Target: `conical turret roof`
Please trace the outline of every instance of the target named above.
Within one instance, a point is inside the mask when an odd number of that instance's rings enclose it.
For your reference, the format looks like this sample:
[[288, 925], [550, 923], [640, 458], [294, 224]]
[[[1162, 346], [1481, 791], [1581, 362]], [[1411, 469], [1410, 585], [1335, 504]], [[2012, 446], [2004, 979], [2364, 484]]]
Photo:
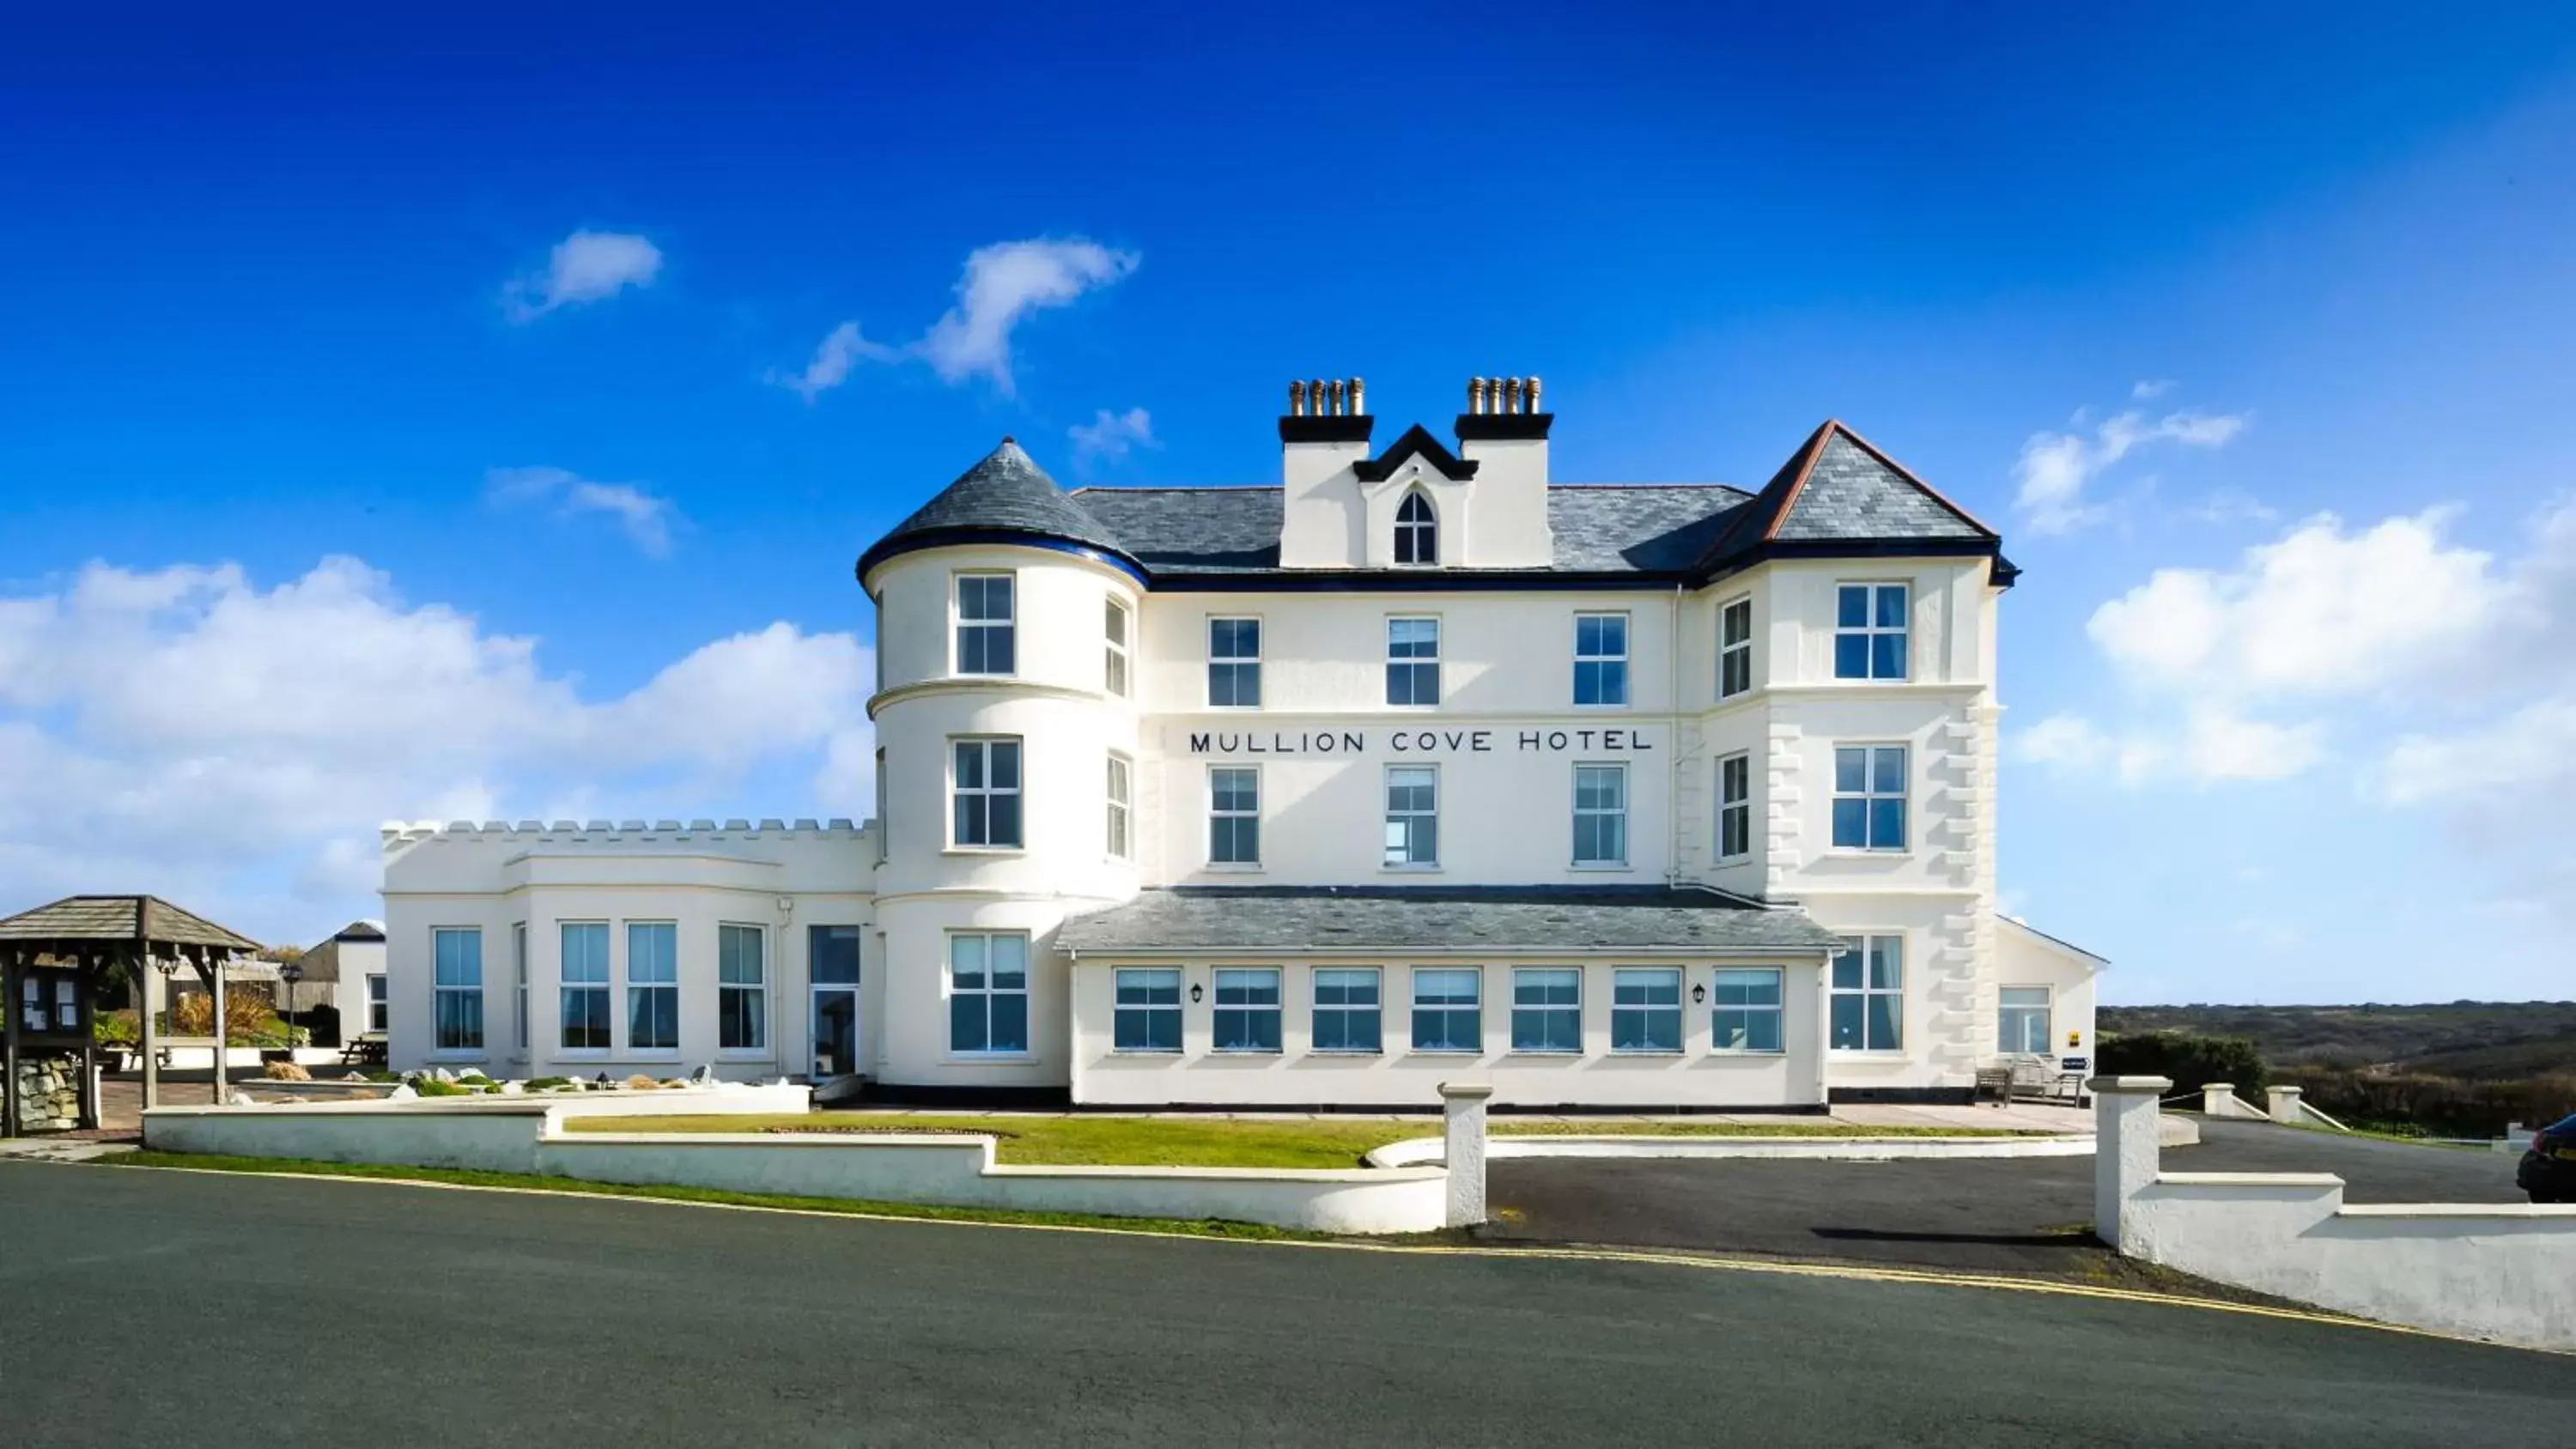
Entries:
[[916, 549], [954, 544], [1043, 541], [1073, 544], [1111, 554], [1133, 568], [1136, 563], [1117, 534], [1068, 495], [1007, 435], [997, 448], [862, 553], [855, 570], [863, 583], [871, 570], [889, 558]]

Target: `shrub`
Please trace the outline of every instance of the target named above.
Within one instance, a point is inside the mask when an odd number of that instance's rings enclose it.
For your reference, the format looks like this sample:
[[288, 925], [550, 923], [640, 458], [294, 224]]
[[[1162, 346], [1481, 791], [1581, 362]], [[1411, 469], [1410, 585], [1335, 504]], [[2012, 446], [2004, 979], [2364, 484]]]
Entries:
[[311, 1081], [312, 1077], [306, 1068], [290, 1060], [278, 1059], [263, 1063], [263, 1075], [265, 1079], [277, 1081]]
[[631, 1090], [657, 1090], [660, 1084], [650, 1076], [639, 1073], [631, 1076], [623, 1082], [624, 1087]]
[[100, 1013], [93, 1019], [93, 1037], [99, 1045], [129, 1047], [139, 1045], [140, 1035], [138, 1014], [131, 1010]]
[[545, 1076], [528, 1080], [522, 1088], [526, 1091], [543, 1091], [572, 1085], [571, 1079], [561, 1076]]
[[[283, 1025], [266, 996], [239, 989], [227, 991], [225, 1005], [225, 1039], [229, 1045], [265, 1045], [282, 1043], [284, 1036]], [[171, 1034], [186, 1037], [211, 1037], [214, 1030], [213, 1002], [211, 996], [201, 991], [179, 995], [167, 1013]]]
[[2098, 1039], [2097, 1069], [2104, 1074], [2158, 1076], [2173, 1080], [2176, 1092], [2196, 1092], [2208, 1082], [2232, 1083], [2240, 1095], [2256, 1101], [2272, 1079], [2270, 1071], [2251, 1038], [2206, 1035], [2174, 1030], [2139, 1033], [2102, 1033]]
[[2548, 1074], [2513, 1080], [2478, 1081], [2427, 1073], [2378, 1073], [2317, 1067], [2284, 1068], [2280, 1081], [2303, 1088], [2304, 1100], [2350, 1125], [2410, 1127], [2450, 1135], [2494, 1138], [2512, 1121], [2529, 1127], [2550, 1124], [2576, 1110], [2576, 1074]]
[[476, 1094], [477, 1089], [457, 1083], [441, 1081], [434, 1078], [424, 1078], [414, 1084], [415, 1091], [421, 1097], [446, 1097]]

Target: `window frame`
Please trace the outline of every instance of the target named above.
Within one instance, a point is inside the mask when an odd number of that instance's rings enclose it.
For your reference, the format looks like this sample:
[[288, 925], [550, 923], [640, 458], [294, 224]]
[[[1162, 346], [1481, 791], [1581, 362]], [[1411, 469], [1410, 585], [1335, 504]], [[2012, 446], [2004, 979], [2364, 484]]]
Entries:
[[[1409, 1051], [1414, 1054], [1450, 1056], [1481, 1056], [1485, 1050], [1482, 1011], [1484, 969], [1480, 967], [1434, 967], [1412, 966], [1409, 987]], [[1448, 1040], [1450, 1019], [1463, 1014], [1470, 1018], [1474, 1026], [1472, 1046], [1423, 1045], [1425, 1012], [1442, 1018], [1441, 1039]], [[1464, 1007], [1446, 998], [1426, 1007], [1424, 996], [1427, 977], [1464, 978], [1473, 983], [1473, 994]]]
[[532, 1047], [529, 1019], [529, 960], [527, 946], [527, 922], [521, 921], [511, 925], [514, 1027], [513, 1043], [515, 1051], [524, 1057], [531, 1053]]
[[1133, 645], [1134, 611], [1115, 595], [1104, 595], [1104, 693], [1121, 699], [1133, 697]]
[[[1579, 709], [1626, 709], [1631, 707], [1633, 620], [1628, 610], [1579, 610], [1574, 615], [1572, 706]], [[1607, 624], [1616, 621], [1619, 647], [1615, 653], [1597, 651], [1587, 654], [1584, 645], [1585, 623]], [[1605, 685], [1595, 687], [1603, 696], [1589, 701], [1584, 699], [1585, 666], [1595, 666], [1601, 679], [1616, 678], [1615, 699]], [[1609, 672], [1615, 665], [1615, 676]]]
[[[1381, 870], [1403, 872], [1435, 872], [1441, 868], [1440, 851], [1441, 768], [1436, 763], [1387, 763], [1381, 769], [1382, 826]], [[1427, 775], [1431, 801], [1427, 809], [1397, 809], [1395, 776], [1400, 772]], [[1429, 858], [1420, 860], [1410, 858], [1416, 842], [1414, 826], [1427, 823]], [[1403, 847], [1406, 859], [1393, 858], [1398, 848], [1396, 837], [1399, 821], [1403, 822], [1406, 832]]]
[[[1377, 1056], [1384, 1055], [1384, 967], [1320, 967], [1309, 969], [1310, 1054]], [[1370, 999], [1364, 1004], [1354, 1004], [1347, 998], [1327, 1004], [1322, 997], [1330, 975], [1332, 988], [1347, 993], [1365, 976]], [[1319, 1044], [1324, 1036], [1323, 1021], [1327, 1013], [1333, 1014], [1341, 1028], [1341, 1045], [1327, 1046]], [[1371, 1046], [1349, 1046], [1352, 1024], [1364, 1016], [1368, 1023]]]
[[[1403, 709], [1436, 709], [1442, 701], [1443, 628], [1441, 615], [1410, 613], [1386, 615], [1384, 634], [1384, 700], [1387, 707]], [[1421, 640], [1400, 642], [1396, 636], [1400, 625], [1427, 625], [1429, 629], [1428, 653], [1398, 653], [1399, 649], [1419, 649]], [[1430, 698], [1421, 698], [1426, 677]], [[1398, 678], [1405, 680], [1404, 688], [1399, 692]]]
[[[1833, 853], [1902, 856], [1911, 852], [1911, 823], [1912, 753], [1909, 741], [1835, 741], [1828, 804], [1829, 814], [1827, 840]], [[1844, 843], [1845, 802], [1859, 804], [1860, 844]], [[1862, 768], [1861, 789], [1845, 789], [1843, 767], [1845, 755], [1860, 755]], [[1895, 844], [1877, 843], [1886, 804], [1894, 805]], [[1881, 767], [1890, 751], [1897, 757], [1897, 789], [1882, 789]]]
[[[1223, 1055], [1281, 1055], [1284, 1050], [1285, 969], [1275, 966], [1229, 966], [1213, 968], [1211, 979], [1210, 1053]], [[1227, 992], [1258, 992], [1261, 978], [1267, 978], [1268, 1001], [1245, 997], [1229, 1002]], [[1227, 1030], [1229, 1015], [1246, 1035], [1229, 1045]], [[1267, 1019], [1268, 1043], [1263, 1045], [1258, 1027]]]
[[[1721, 862], [1733, 862], [1748, 859], [1751, 854], [1750, 751], [1734, 751], [1719, 756], [1716, 761], [1718, 813], [1715, 857]], [[1730, 798], [1730, 766], [1737, 767], [1742, 791]], [[1730, 840], [1729, 826], [1734, 826], [1734, 838]], [[1738, 848], [1729, 849], [1730, 842]]]
[[[1686, 1040], [1686, 1009], [1683, 1003], [1686, 973], [1682, 967], [1630, 966], [1612, 968], [1613, 992], [1610, 1011], [1610, 1052], [1617, 1056], [1677, 1056], [1684, 1051]], [[1644, 1021], [1649, 1029], [1639, 1034], [1644, 1044], [1621, 1045], [1622, 1018]], [[1643, 991], [1667, 984], [1671, 987], [1671, 1002], [1650, 999], [1622, 1000], [1622, 994], [1633, 989]], [[1652, 1044], [1652, 1023], [1669, 1021], [1672, 1045], [1668, 1047]]]
[[[2033, 1055], [2053, 1058], [2055, 1054], [2054, 987], [2048, 984], [2022, 983], [1998, 986], [1998, 1053], [2010, 1055]], [[2008, 1013], [2015, 1014], [2028, 1026], [2033, 1012], [2036, 1016], [2038, 1047], [2009, 1045], [2004, 1025]], [[2009, 1004], [2004, 998], [2011, 992], [2036, 992], [2042, 998], [2037, 1006]]]
[[366, 1024], [363, 1030], [370, 1034], [381, 1034], [389, 1032], [389, 979], [386, 973], [366, 973], [363, 977]]
[[[1176, 1056], [1183, 1054], [1186, 1044], [1186, 1022], [1182, 999], [1184, 971], [1180, 967], [1113, 967], [1111, 1052], [1118, 1055]], [[1170, 1000], [1149, 999], [1133, 1002], [1127, 1000], [1130, 976], [1138, 978], [1137, 990], [1151, 993], [1168, 986]], [[1131, 1017], [1139, 1018], [1146, 1029], [1143, 1044], [1128, 1044], [1125, 1027]], [[1171, 1043], [1167, 1047], [1153, 1041], [1153, 1028], [1167, 1016]], [[1150, 982], [1140, 978], [1158, 978]]]
[[[752, 922], [719, 921], [717, 927], [717, 1019], [718, 1027], [717, 1056], [722, 1059], [768, 1060], [773, 1055], [775, 1034], [772, 1019], [772, 989], [775, 973], [772, 969], [768, 927]], [[757, 976], [751, 981], [727, 980], [726, 946], [729, 932], [736, 941], [747, 937], [753, 943]], [[733, 1018], [737, 1009], [727, 998], [746, 995], [752, 997], [752, 1011], [743, 1019], [756, 1028], [755, 1040], [747, 1044], [726, 1045], [726, 1038], [736, 1023]]]
[[[558, 919], [558, 1010], [556, 1054], [565, 1057], [606, 1057], [616, 1050], [613, 936], [612, 923], [605, 919]], [[578, 931], [587, 942], [595, 931], [599, 954], [594, 966], [598, 975], [575, 977], [574, 933]], [[582, 1041], [575, 1041], [575, 996], [583, 998]], [[592, 1040], [590, 1000], [597, 1002], [596, 1041]], [[594, 968], [586, 946], [580, 968], [585, 974]]]
[[[1826, 964], [1827, 1010], [1826, 1039], [1828, 1054], [1846, 1056], [1900, 1057], [1906, 1053], [1907, 1013], [1904, 954], [1905, 933], [1897, 931], [1863, 929], [1841, 938], [1847, 948], [1857, 942], [1858, 950], [1836, 950]], [[1847, 1047], [1835, 1043], [1836, 1021], [1840, 1001], [1847, 996], [1859, 1001], [1861, 1044]], [[1875, 998], [1892, 998], [1894, 1041], [1885, 1045], [1872, 1041], [1870, 1001]], [[1893, 943], [1894, 985], [1876, 986], [1879, 945]], [[1859, 986], [1840, 986], [1840, 968], [1846, 956], [1857, 957]]]
[[[1721, 966], [1712, 968], [1709, 1006], [1710, 1050], [1713, 1055], [1744, 1056], [1784, 1056], [1787, 1050], [1785, 968], [1776, 966]], [[1769, 1018], [1773, 1045], [1726, 1046], [1720, 1023], [1727, 1016], [1744, 1017], [1748, 1042], [1756, 1038], [1751, 1025], [1757, 1018]], [[1728, 977], [1767, 977], [1771, 999], [1768, 1003], [1748, 1000], [1727, 1001]]]
[[[1025, 736], [967, 734], [948, 736], [949, 852], [1005, 854], [1025, 852], [1027, 834], [1026, 761]], [[1012, 801], [1014, 838], [1005, 844], [993, 841], [993, 801], [1006, 797]], [[969, 799], [983, 800], [984, 842], [965, 841], [963, 806]], [[967, 748], [979, 749], [982, 784], [968, 787], [960, 784], [960, 750]], [[994, 751], [1004, 745], [1012, 751], [1014, 783], [1007, 788], [994, 785]]]
[[[435, 926], [431, 928], [433, 967], [432, 1055], [481, 1057], [488, 1049], [488, 1034], [484, 1018], [484, 982], [481, 926]], [[451, 937], [471, 942], [471, 962], [458, 962], [459, 977], [470, 964], [471, 980], [448, 980], [448, 963], [443, 959], [442, 940]], [[443, 998], [455, 996], [460, 1004], [458, 1014], [459, 1040], [449, 1041], [449, 1021]], [[470, 1041], [463, 1038], [470, 1026]]]
[[[1206, 821], [1206, 868], [1223, 871], [1257, 871], [1261, 869], [1263, 784], [1261, 767], [1256, 764], [1212, 764], [1207, 767], [1205, 778]], [[1217, 848], [1219, 823], [1249, 820], [1252, 850], [1250, 859], [1220, 859]], [[1227, 773], [1240, 773], [1251, 777], [1252, 805], [1249, 810], [1220, 810], [1218, 776]]]
[[[1203, 638], [1206, 660], [1204, 684], [1207, 708], [1214, 710], [1258, 710], [1263, 707], [1264, 687], [1263, 651], [1266, 647], [1266, 622], [1262, 615], [1231, 614], [1206, 616]], [[1218, 653], [1218, 626], [1222, 625], [1251, 626], [1251, 653]], [[1233, 697], [1223, 703], [1218, 700], [1217, 679], [1220, 668], [1234, 671], [1225, 677], [1234, 682]], [[1250, 682], [1249, 699], [1244, 698], [1240, 682], [1247, 677]], [[1241, 632], [1237, 629], [1231, 642], [1234, 648], [1241, 648]]]
[[[961, 1060], [1025, 1060], [1032, 1059], [1029, 978], [1030, 932], [994, 930], [948, 930], [944, 936], [942, 990], [949, 1014], [948, 1057]], [[967, 996], [980, 997], [986, 1046], [978, 1048], [957, 1046], [958, 999]], [[998, 997], [1019, 997], [1020, 1044], [1014, 1047], [992, 1047], [994, 1012]], [[984, 942], [984, 956], [979, 987], [961, 989], [957, 984], [957, 943], [968, 938]], [[1020, 950], [1019, 987], [1005, 988], [994, 985], [998, 973], [993, 968], [992, 943], [1002, 940], [1017, 941]]]
[[[1440, 533], [1439, 510], [1424, 488], [1414, 485], [1399, 501], [1395, 512], [1389, 557], [1393, 566], [1403, 568], [1436, 568], [1440, 561]], [[1418, 504], [1422, 515], [1419, 519], [1406, 517]], [[1405, 558], [1408, 543], [1415, 557]]]
[[1135, 858], [1133, 803], [1134, 785], [1134, 760], [1122, 751], [1111, 750], [1106, 753], [1104, 787], [1104, 846], [1107, 857], [1113, 861], [1132, 862]]
[[[626, 920], [626, 1012], [623, 1018], [627, 1037], [626, 1050], [631, 1054], [661, 1053], [676, 1057], [680, 1049], [679, 1037], [678, 924], [676, 920]], [[670, 948], [667, 980], [639, 977], [637, 946], [640, 932], [666, 932]], [[669, 1038], [667, 1042], [639, 1040], [637, 1009], [647, 992], [663, 997], [668, 1003]]]
[[[949, 594], [952, 676], [970, 678], [1010, 678], [1018, 676], [1016, 637], [1018, 592], [1016, 569], [960, 569], [952, 572]], [[970, 619], [966, 612], [966, 584], [970, 579], [983, 584], [996, 579], [1003, 580], [1007, 591], [1006, 612], [999, 616], [980, 616]], [[967, 668], [967, 630], [978, 630], [987, 664], [990, 660], [994, 635], [998, 635], [1008, 667], [973, 669]], [[990, 606], [988, 593], [978, 604]]]
[[[1753, 597], [1750, 592], [1725, 601], [1718, 606], [1717, 621], [1718, 654], [1717, 697], [1721, 702], [1751, 693], [1755, 685], [1753, 661], [1754, 636]], [[1740, 608], [1745, 631], [1741, 639], [1730, 639], [1728, 633], [1730, 620]], [[1730, 665], [1741, 662], [1741, 679], [1730, 688]]]
[[[1631, 868], [1629, 819], [1630, 811], [1629, 772], [1626, 762], [1577, 762], [1573, 766], [1573, 787], [1570, 816], [1572, 824], [1570, 868], [1578, 870], [1627, 870]], [[1583, 854], [1584, 822], [1587, 817], [1598, 819], [1616, 818], [1618, 822], [1619, 849], [1615, 858], [1604, 857], [1586, 858]], [[1586, 771], [1608, 771], [1618, 782], [1618, 803], [1616, 809], [1588, 808], [1583, 804], [1583, 784]]]
[[[1515, 966], [1511, 970], [1512, 990], [1509, 1051], [1515, 1055], [1578, 1056], [1584, 1053], [1584, 970], [1580, 967], [1554, 966]], [[1543, 993], [1561, 989], [1570, 981], [1572, 994], [1570, 1002], [1547, 997], [1534, 1002], [1524, 1000], [1524, 991], [1535, 984]], [[1524, 1040], [1524, 1018], [1535, 1020], [1534, 1040]], [[1570, 1025], [1570, 1036], [1560, 1045], [1559, 1032]], [[1540, 983], [1532, 978], [1553, 978]]]
[[[1913, 592], [1911, 580], [1836, 580], [1832, 677], [1836, 680], [1869, 683], [1907, 682], [1911, 680], [1911, 611]], [[1864, 594], [1864, 620], [1858, 624], [1846, 624], [1843, 618], [1844, 596], [1856, 590]], [[1879, 672], [1880, 639], [1894, 638], [1900, 666], [1894, 674]], [[1845, 673], [1843, 654], [1846, 639], [1859, 640], [1863, 667], [1859, 673]], [[1899, 622], [1891, 625], [1881, 622], [1883, 596], [1891, 591], [1900, 599]]]

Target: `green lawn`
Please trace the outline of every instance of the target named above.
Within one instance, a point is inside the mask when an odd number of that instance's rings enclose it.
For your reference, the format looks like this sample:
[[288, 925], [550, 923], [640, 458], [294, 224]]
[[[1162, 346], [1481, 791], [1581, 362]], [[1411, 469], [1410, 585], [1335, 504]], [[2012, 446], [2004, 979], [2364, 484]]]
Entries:
[[[1030, 1116], [925, 1115], [836, 1111], [817, 1113], [572, 1118], [565, 1126], [575, 1132], [765, 1133], [790, 1132], [884, 1132], [927, 1135], [982, 1133], [996, 1136], [998, 1160], [1019, 1164], [1341, 1168], [1357, 1166], [1363, 1154], [1395, 1141], [1441, 1135], [1441, 1120], [1165, 1118], [1096, 1115]], [[1790, 1137], [1817, 1136], [1959, 1136], [1987, 1134], [1964, 1128], [1863, 1128], [1822, 1119], [1777, 1123], [1515, 1120], [1503, 1117], [1492, 1122], [1495, 1135], [1628, 1135]]]

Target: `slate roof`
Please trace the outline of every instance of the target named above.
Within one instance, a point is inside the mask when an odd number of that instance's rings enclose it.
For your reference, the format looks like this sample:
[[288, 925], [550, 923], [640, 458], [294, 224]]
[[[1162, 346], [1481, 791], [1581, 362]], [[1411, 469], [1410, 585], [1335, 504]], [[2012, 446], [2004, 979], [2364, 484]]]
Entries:
[[1175, 887], [1144, 890], [1132, 901], [1068, 919], [1058, 928], [1057, 945], [1081, 955], [1254, 951], [1286, 956], [1307, 954], [1397, 956], [1412, 952], [1550, 954], [1637, 950], [1810, 954], [1835, 948], [1838, 939], [1799, 910], [1767, 908], [1711, 892], [1658, 887], [1536, 885], [1409, 887]]
[[1822, 424], [1753, 498], [1752, 504], [1728, 519], [1699, 560], [1698, 573], [1713, 574], [1755, 559], [1772, 547], [1859, 542], [1902, 542], [1910, 545], [1991, 550], [2000, 540], [1991, 530], [1837, 420]]
[[258, 943], [153, 896], [83, 896], [70, 897], [0, 920], [0, 941], [95, 941], [103, 943], [130, 943], [136, 939], [138, 915], [143, 923], [142, 937], [151, 942], [197, 945], [244, 951], [261, 950]]
[[[2000, 556], [1998, 535], [1836, 420], [1817, 428], [1758, 494], [1719, 484], [1614, 485], [1553, 484], [1547, 494], [1555, 553], [1547, 569], [1445, 569], [1401, 574], [1404, 586], [1433, 587], [1483, 577], [1517, 580], [1562, 576], [1707, 581], [1772, 555], [1877, 556], [1923, 553], [1995, 556], [1995, 578], [2008, 584], [2016, 572]], [[858, 562], [859, 577], [893, 554], [930, 544], [1047, 539], [1099, 550], [1159, 581], [1207, 586], [1223, 578], [1368, 572], [1280, 569], [1283, 491], [1275, 487], [1165, 487], [1061, 489], [1007, 437], [999, 448], [868, 549]], [[1417, 426], [1384, 455], [1449, 454]]]
[[1040, 537], [1079, 544], [1124, 557], [1127, 551], [1118, 536], [1063, 490], [1007, 435], [998, 447], [870, 547], [856, 565], [860, 579], [882, 559], [907, 548], [938, 542], [969, 542], [993, 540], [1000, 536]]
[[299, 962], [303, 972], [304, 983], [338, 982], [341, 978], [338, 947], [343, 942], [383, 942], [387, 938], [380, 923], [361, 919], [343, 927], [330, 938], [304, 951]]

